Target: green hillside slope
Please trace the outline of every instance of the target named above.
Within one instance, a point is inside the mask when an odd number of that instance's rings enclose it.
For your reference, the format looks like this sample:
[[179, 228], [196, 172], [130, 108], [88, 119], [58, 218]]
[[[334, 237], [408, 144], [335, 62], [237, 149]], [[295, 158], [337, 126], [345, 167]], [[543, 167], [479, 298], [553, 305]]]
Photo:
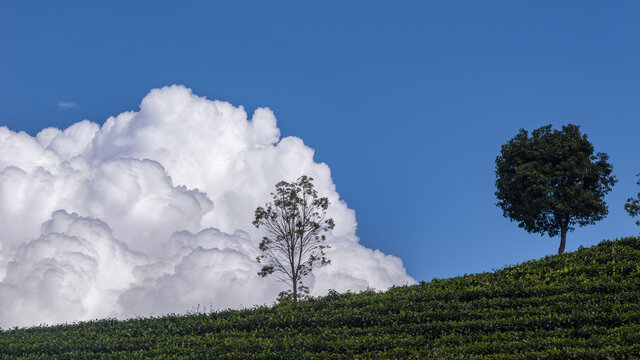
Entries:
[[413, 286], [393, 288], [384, 293], [334, 294], [294, 306], [283, 305], [245, 310], [124, 321], [106, 320], [76, 324], [3, 331], [0, 335], [0, 359], [99, 358], [117, 359], [136, 358], [288, 359], [382, 359], [386, 358], [487, 359], [640, 359], [640, 238], [625, 238], [558, 256], [551, 256], [493, 272], [432, 281]]

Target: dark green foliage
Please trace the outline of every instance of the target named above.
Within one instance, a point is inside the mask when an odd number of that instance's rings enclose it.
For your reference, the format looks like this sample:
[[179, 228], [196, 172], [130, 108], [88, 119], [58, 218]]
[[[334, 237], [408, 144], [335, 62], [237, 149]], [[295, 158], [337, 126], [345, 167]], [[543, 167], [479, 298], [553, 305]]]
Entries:
[[583, 226], [594, 223], [608, 215], [608, 210], [603, 198], [617, 181], [612, 174], [612, 166], [608, 162], [608, 155], [604, 153], [594, 154], [594, 148], [585, 135], [581, 135], [578, 126], [570, 124], [562, 127], [562, 131], [552, 130], [551, 124], [534, 130], [530, 136], [523, 128], [517, 135], [501, 148], [501, 154], [496, 159], [496, 195], [498, 199], [497, 205], [503, 210], [503, 215], [518, 223], [518, 226], [529, 232], [547, 234], [551, 237], [561, 234], [561, 242], [559, 253], [563, 253], [567, 231], [573, 231], [575, 225]]
[[124, 321], [106, 320], [67, 325], [0, 331], [0, 359], [134, 359], [147, 358], [172, 359], [506, 359], [639, 359], [640, 352], [640, 238], [626, 238], [614, 241], [605, 241], [594, 247], [505, 268], [495, 272], [469, 275], [410, 286], [393, 288], [383, 293], [369, 291], [357, 294], [332, 292], [326, 297], [268, 307]]
[[330, 247], [324, 244], [326, 237], [325, 233], [334, 228], [334, 222], [332, 218], [324, 219], [330, 201], [325, 197], [319, 198], [313, 184], [313, 178], [303, 175], [294, 182], [290, 183], [283, 181], [276, 184], [276, 191], [272, 193], [273, 201], [255, 209], [255, 218], [253, 225], [262, 229], [265, 235], [259, 245], [259, 249], [262, 253], [256, 260], [264, 265], [258, 275], [263, 277], [273, 274], [281, 281], [290, 285], [290, 290], [279, 293], [279, 300], [297, 302], [301, 295], [306, 296], [308, 289], [303, 283], [303, 278], [316, 268], [328, 265], [331, 261], [325, 257], [325, 249]]
[[[635, 217], [640, 215], [640, 192], [639, 192], [636, 199], [630, 198], [628, 198], [624, 208], [629, 214], [630, 216]], [[640, 219], [635, 223], [640, 226]], [[640, 178], [637, 182], [638, 185], [640, 185]], [[638, 177], [640, 177], [640, 174], [637, 174]]]

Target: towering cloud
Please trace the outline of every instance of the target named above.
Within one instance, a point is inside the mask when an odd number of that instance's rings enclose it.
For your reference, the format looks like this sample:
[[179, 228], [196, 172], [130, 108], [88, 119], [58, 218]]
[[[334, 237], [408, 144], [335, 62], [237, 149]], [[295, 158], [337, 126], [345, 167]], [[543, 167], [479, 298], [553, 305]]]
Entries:
[[331, 205], [327, 212], [337, 223], [329, 239], [332, 266], [315, 271], [307, 281], [316, 296], [332, 288], [338, 290], [385, 289], [393, 285], [412, 283], [399, 259], [362, 246], [356, 234], [355, 214], [338, 196], [327, 165], [314, 162], [312, 150], [296, 137], [281, 138], [275, 117], [267, 108], [257, 109], [250, 119], [243, 108], [197, 96], [181, 85], [152, 90], [142, 101], [139, 112], [126, 112], [110, 118], [101, 126], [85, 120], [64, 129], [46, 128], [35, 137], [0, 126], [0, 327], [23, 326], [107, 317], [123, 317], [188, 311], [199, 305], [220, 309], [271, 303], [285, 285], [256, 276], [260, 266], [255, 261], [260, 234], [251, 224], [254, 209], [268, 200], [275, 184], [281, 180], [291, 181], [303, 174], [311, 176], [320, 194], [329, 198]]

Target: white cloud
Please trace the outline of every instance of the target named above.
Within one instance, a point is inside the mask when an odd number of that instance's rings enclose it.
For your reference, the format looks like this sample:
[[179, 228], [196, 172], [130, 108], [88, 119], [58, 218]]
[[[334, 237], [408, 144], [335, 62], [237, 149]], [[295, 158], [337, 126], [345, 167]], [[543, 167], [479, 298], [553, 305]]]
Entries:
[[225, 308], [271, 303], [284, 285], [256, 276], [260, 266], [255, 261], [260, 234], [251, 224], [254, 209], [267, 201], [275, 183], [281, 180], [293, 180], [303, 174], [313, 177], [319, 192], [332, 202], [328, 212], [337, 224], [330, 238], [332, 265], [316, 271], [307, 279], [313, 294], [318, 295], [332, 288], [342, 291], [372, 288], [385, 289], [393, 285], [415, 282], [407, 275], [400, 259], [362, 246], [356, 234], [355, 214], [338, 196], [327, 165], [313, 161], [314, 151], [294, 136], [281, 139], [274, 114], [267, 108], [257, 109], [249, 119], [243, 108], [197, 96], [182, 85], [153, 90], [143, 99], [138, 112], [126, 112], [110, 118], [101, 126], [85, 120], [63, 130], [48, 128], [33, 137], [0, 126], [0, 267], [0, 326], [20, 326], [112, 316], [121, 317], [188, 311], [198, 305]]
[[6, 267], [6, 276], [0, 284], [0, 318], [3, 326], [28, 325], [92, 319], [97, 317], [116, 316], [121, 312], [118, 306], [119, 294], [134, 284], [133, 267], [146, 262], [144, 256], [129, 251], [126, 245], [114, 239], [110, 228], [103, 222], [96, 219], [83, 217], [60, 210], [52, 214], [52, 218], [42, 225], [40, 236], [17, 247]]
[[79, 108], [79, 105], [72, 101], [68, 102], [65, 102], [61, 101], [57, 103], [57, 107], [58, 111], [61, 111], [71, 109], [75, 109]]

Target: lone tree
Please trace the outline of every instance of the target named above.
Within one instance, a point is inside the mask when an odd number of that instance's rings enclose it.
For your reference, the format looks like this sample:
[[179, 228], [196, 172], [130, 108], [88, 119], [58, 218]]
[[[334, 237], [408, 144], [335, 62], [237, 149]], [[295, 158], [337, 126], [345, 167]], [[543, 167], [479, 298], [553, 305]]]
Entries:
[[[640, 215], [640, 192], [639, 192], [636, 199], [630, 198], [628, 198], [624, 208], [629, 214], [631, 217], [635, 217], [639, 215]], [[640, 219], [635, 223], [640, 226]], [[640, 185], [640, 178], [637, 182], [638, 185]], [[636, 176], [640, 177], [640, 173], [636, 175]]]
[[602, 219], [609, 213], [603, 198], [610, 190], [617, 180], [612, 174], [612, 165], [607, 162], [609, 156], [604, 153], [593, 154], [594, 148], [585, 135], [581, 135], [578, 126], [570, 124], [562, 127], [562, 131], [552, 130], [551, 124], [532, 131], [531, 137], [523, 128], [517, 135], [501, 148], [501, 154], [496, 159], [496, 194], [498, 201], [496, 205], [503, 210], [503, 215], [509, 218], [530, 233], [534, 232], [553, 237], [560, 233], [561, 239], [558, 253], [563, 254], [565, 247], [567, 231], [574, 230], [574, 225], [584, 226]]
[[275, 192], [271, 194], [274, 200], [255, 210], [255, 219], [252, 224], [258, 228], [262, 228], [265, 235], [258, 247], [262, 253], [256, 260], [264, 265], [258, 275], [265, 277], [273, 273], [279, 280], [290, 285], [292, 289], [280, 293], [280, 299], [290, 299], [297, 303], [302, 294], [308, 294], [308, 288], [303, 285], [302, 279], [316, 268], [328, 265], [331, 261], [325, 257], [325, 250], [330, 246], [324, 245], [326, 238], [324, 233], [334, 228], [334, 222], [332, 218], [325, 219], [326, 211], [330, 201], [325, 197], [319, 198], [312, 182], [314, 178], [302, 176], [294, 182], [290, 183], [282, 181], [277, 184]]

